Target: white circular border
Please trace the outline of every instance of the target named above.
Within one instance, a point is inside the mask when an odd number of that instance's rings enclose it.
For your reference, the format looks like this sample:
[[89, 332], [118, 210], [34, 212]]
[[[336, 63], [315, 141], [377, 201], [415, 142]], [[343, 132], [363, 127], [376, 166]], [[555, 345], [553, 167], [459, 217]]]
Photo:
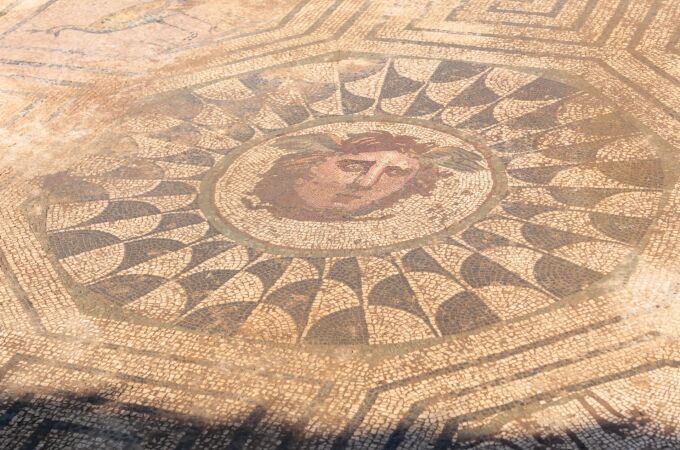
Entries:
[[[276, 217], [265, 209], [251, 210], [245, 206], [242, 199], [249, 197], [261, 175], [269, 169], [275, 160], [287, 153], [265, 142], [247, 150], [232, 161], [215, 185], [214, 203], [221, 216], [234, 228], [259, 241], [286, 248], [317, 251], [363, 250], [394, 245], [407, 241], [416, 240], [445, 230], [476, 211], [487, 199], [493, 190], [494, 182], [492, 173], [485, 160], [483, 171], [465, 172], [439, 167], [443, 171], [448, 171], [451, 176], [438, 180], [432, 194], [426, 197], [418, 194], [400, 200], [393, 206], [362, 216], [361, 220], [345, 222], [325, 222], [303, 221]], [[455, 136], [439, 131], [412, 124], [375, 121], [343, 122], [315, 126], [289, 135], [331, 132], [344, 135], [369, 131], [388, 131], [392, 133], [412, 136], [422, 142], [432, 142], [440, 146], [454, 146], [478, 153], [472, 145]]]

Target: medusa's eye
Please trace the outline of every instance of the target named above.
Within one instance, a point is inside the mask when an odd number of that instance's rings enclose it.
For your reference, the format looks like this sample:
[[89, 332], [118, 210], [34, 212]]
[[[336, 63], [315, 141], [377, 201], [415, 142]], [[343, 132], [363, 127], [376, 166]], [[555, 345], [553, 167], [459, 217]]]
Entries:
[[363, 173], [367, 171], [370, 167], [372, 163], [368, 161], [352, 160], [342, 160], [337, 162], [337, 166], [342, 170], [346, 172], [359, 173]]

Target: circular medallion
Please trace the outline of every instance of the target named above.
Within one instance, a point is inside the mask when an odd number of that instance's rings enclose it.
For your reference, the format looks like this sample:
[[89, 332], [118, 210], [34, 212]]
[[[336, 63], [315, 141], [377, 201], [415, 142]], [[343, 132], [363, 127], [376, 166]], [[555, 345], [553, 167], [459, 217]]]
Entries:
[[313, 126], [260, 142], [224, 160], [206, 183], [204, 207], [210, 211], [213, 201], [217, 219], [213, 223], [222, 231], [235, 239], [276, 252], [295, 255], [364, 254], [423, 244], [432, 238], [460, 229], [498, 200], [501, 183], [496, 180], [499, 162], [461, 137], [411, 123], [382, 121], [368, 118], [360, 121], [336, 122]]

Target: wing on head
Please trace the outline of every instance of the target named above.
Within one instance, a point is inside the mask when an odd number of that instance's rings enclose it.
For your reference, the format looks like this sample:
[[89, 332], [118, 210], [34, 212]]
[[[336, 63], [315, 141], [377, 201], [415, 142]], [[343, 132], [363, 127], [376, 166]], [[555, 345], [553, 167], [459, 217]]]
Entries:
[[328, 152], [339, 151], [341, 139], [333, 134], [321, 133], [312, 133], [312, 134], [289, 136], [284, 136], [279, 138], [274, 141], [275, 146], [284, 150], [295, 152]]
[[454, 170], [466, 172], [473, 172], [483, 170], [484, 166], [479, 162], [483, 159], [479, 154], [454, 146], [445, 146], [441, 147], [436, 147], [426, 153], [423, 157], [438, 165]]

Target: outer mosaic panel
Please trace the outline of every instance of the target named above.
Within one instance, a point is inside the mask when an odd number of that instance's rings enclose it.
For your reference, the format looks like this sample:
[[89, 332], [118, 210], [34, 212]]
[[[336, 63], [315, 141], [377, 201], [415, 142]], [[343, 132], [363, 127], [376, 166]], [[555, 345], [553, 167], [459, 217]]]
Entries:
[[677, 67], [679, 8], [673, 1], [579, 0], [414, 0], [130, 1], [19, 0], [0, 5], [0, 292], [0, 448], [315, 449], [673, 449], [679, 447], [678, 347], [678, 173], [680, 89]]

